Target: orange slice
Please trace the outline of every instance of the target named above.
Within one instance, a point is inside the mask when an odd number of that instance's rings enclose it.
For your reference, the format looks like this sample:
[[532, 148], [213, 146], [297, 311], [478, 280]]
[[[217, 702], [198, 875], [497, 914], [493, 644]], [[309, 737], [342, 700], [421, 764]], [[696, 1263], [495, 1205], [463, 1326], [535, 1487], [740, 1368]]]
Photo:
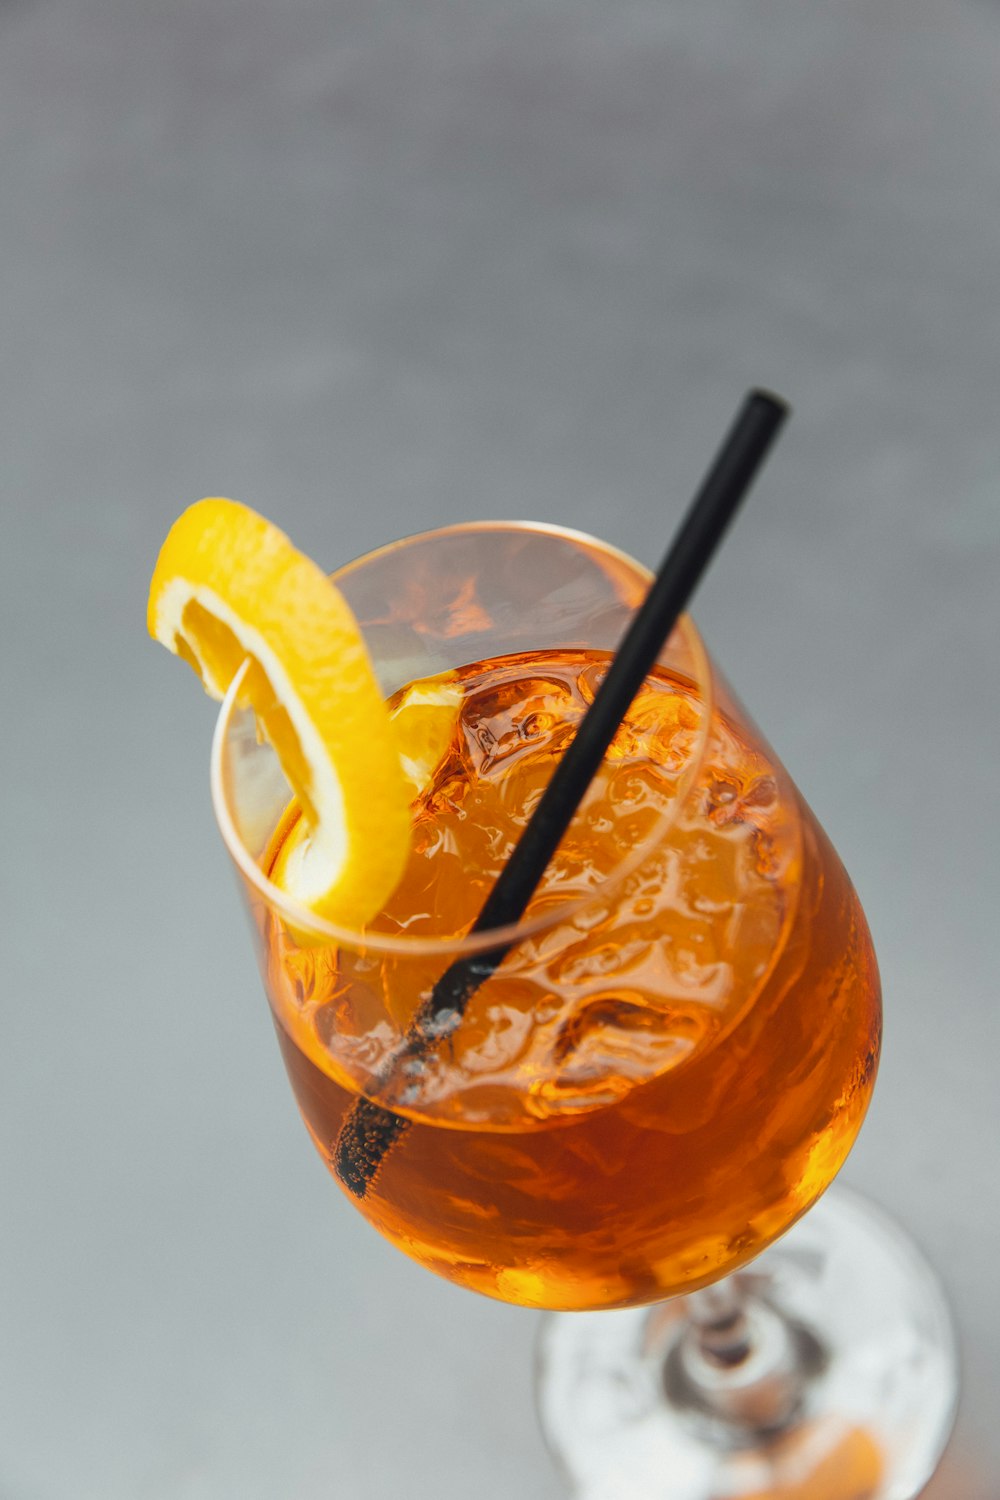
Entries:
[[418, 796], [428, 784], [450, 745], [462, 701], [462, 691], [453, 672], [436, 677], [418, 680], [407, 687], [392, 709], [391, 718], [404, 775], [410, 787], [411, 796]]
[[[462, 692], [453, 672], [436, 677], [418, 680], [406, 688], [391, 709], [390, 718], [400, 763], [411, 799], [418, 797], [428, 785], [451, 743], [462, 700]], [[281, 888], [294, 892], [299, 883], [298, 871], [308, 843], [309, 831], [294, 808], [271, 844], [279, 849], [270, 871], [271, 879]]]
[[308, 833], [286, 873], [288, 893], [324, 918], [357, 928], [375, 917], [403, 873], [409, 846], [408, 784], [400, 763], [394, 732], [358, 626], [344, 598], [317, 565], [295, 549], [285, 534], [253, 511], [228, 499], [210, 498], [193, 505], [174, 523], [162, 548], [151, 583], [147, 618], [150, 634], [194, 668], [211, 697], [222, 698], [245, 660], [250, 662], [240, 687], [240, 701], [254, 710], [263, 733], [274, 748], [302, 811]]

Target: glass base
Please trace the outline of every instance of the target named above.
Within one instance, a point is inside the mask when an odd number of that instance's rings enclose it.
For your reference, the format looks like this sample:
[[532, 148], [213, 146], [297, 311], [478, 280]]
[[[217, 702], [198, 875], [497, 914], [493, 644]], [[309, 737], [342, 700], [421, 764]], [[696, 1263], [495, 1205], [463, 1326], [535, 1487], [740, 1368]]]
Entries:
[[690, 1329], [684, 1298], [621, 1312], [554, 1314], [543, 1322], [538, 1361], [538, 1408], [546, 1440], [580, 1500], [911, 1500], [924, 1487], [940, 1458], [953, 1424], [958, 1390], [956, 1353], [950, 1315], [935, 1276], [908, 1238], [876, 1208], [841, 1188], [828, 1193], [800, 1223], [734, 1280], [765, 1328], [779, 1320], [797, 1357], [796, 1392], [780, 1409], [748, 1399], [756, 1389], [769, 1392], [764, 1344], [736, 1369], [719, 1373], [719, 1394], [684, 1379], [681, 1341]]

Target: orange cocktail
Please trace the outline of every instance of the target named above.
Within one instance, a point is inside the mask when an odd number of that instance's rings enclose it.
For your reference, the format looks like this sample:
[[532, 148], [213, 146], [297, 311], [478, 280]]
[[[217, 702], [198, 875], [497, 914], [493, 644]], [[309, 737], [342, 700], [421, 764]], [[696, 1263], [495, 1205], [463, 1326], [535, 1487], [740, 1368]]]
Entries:
[[[443, 1275], [491, 1296], [548, 1308], [597, 1308], [649, 1301], [712, 1281], [756, 1254], [810, 1206], [840, 1167], [860, 1126], [874, 1081], [880, 1034], [879, 985], [860, 905], [838, 859], [784, 772], [750, 726], [718, 711], [694, 785], [673, 807], [699, 726], [699, 697], [691, 683], [661, 671], [636, 700], [527, 917], [543, 921], [477, 990], [459, 1027], [376, 1091], [407, 1122], [365, 1178], [350, 1159], [351, 1111], [443, 968], [438, 954], [405, 957], [338, 945], [301, 945], [274, 911], [262, 914], [267, 984], [288, 1073], [313, 1140], [364, 1214], [400, 1248]], [[462, 705], [447, 749], [414, 804], [414, 844], [403, 880], [373, 927], [376, 933], [458, 937], [469, 928], [607, 666], [601, 652], [519, 653], [465, 667], [457, 675]], [[655, 847], [637, 867], [615, 878], [629, 850], [651, 838]], [[277, 831], [266, 860], [272, 866], [298, 817], [294, 807]], [[575, 902], [575, 910], [546, 924], [545, 911]]]
[[[880, 1049], [879, 982], [862, 910], [833, 849], [760, 733], [716, 678], [690, 624], [675, 634], [636, 701], [519, 928], [505, 935], [508, 956], [480, 987], [451, 1035], [407, 1052], [408, 1027], [456, 954], [480, 955], [491, 943], [467, 932], [586, 707], [646, 582], [646, 573], [602, 543], [540, 526], [494, 525], [410, 538], [336, 575], [362, 626], [391, 703], [415, 697], [450, 703], [447, 732], [412, 792], [412, 846], [402, 879], [364, 930], [342, 929], [294, 906], [271, 879], [297, 837], [297, 810], [276, 782], [261, 804], [258, 775], [243, 774], [267, 754], [229, 708], [216, 739], [216, 807], [255, 913], [262, 969], [292, 1085], [313, 1139], [351, 1199], [381, 1232], [427, 1267], [488, 1295], [542, 1308], [593, 1308], [642, 1303], [711, 1282], [752, 1258], [810, 1207], [841, 1167], [865, 1115]], [[374, 1111], [376, 1141], [365, 1138]]]
[[552, 1449], [586, 1500], [710, 1500], [824, 1494], [832, 1500], [910, 1500], [936, 1464], [954, 1413], [954, 1348], [947, 1310], [931, 1273], [898, 1230], [849, 1194], [831, 1194], [797, 1225], [839, 1171], [871, 1098], [880, 1045], [880, 986], [865, 919], [843, 867], [790, 778], [711, 666], [697, 632], [686, 619], [627, 685], [646, 675], [572, 821], [552, 819], [543, 876], [528, 905], [499, 898], [589, 736], [577, 730], [602, 681], [620, 682], [629, 642], [608, 665], [649, 586], [648, 573], [600, 541], [524, 522], [475, 524], [410, 538], [347, 566], [330, 583], [273, 528], [231, 502], [210, 501], [185, 513], [168, 537], [151, 587], [150, 628], [225, 698], [213, 748], [213, 799], [221, 831], [240, 873], [284, 1060], [310, 1134], [351, 1203], [404, 1252], [459, 1284], [522, 1305], [575, 1311], [545, 1320], [538, 1360], [540, 1420]]

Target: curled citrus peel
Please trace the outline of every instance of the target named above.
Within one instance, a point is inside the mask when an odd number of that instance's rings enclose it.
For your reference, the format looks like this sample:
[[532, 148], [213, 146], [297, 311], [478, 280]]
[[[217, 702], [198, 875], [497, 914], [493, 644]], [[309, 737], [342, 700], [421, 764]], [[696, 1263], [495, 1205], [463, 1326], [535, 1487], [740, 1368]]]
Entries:
[[240, 687], [240, 702], [254, 711], [262, 731], [275, 750], [304, 818], [295, 858], [284, 861], [282, 879], [288, 894], [322, 918], [357, 929], [372, 920], [399, 881], [409, 852], [411, 786], [400, 762], [400, 749], [359, 628], [343, 596], [315, 563], [296, 550], [285, 534], [248, 508], [225, 498], [210, 498], [193, 505], [178, 518], [164, 542], [151, 582], [147, 619], [150, 634], [194, 668], [209, 695], [221, 700], [245, 661], [250, 661]]
[[[411, 799], [417, 798], [428, 786], [451, 743], [462, 699], [461, 688], [452, 672], [432, 679], [423, 679], [409, 685], [390, 707], [390, 719], [403, 776]], [[282, 889], [293, 890], [299, 886], [299, 868], [308, 851], [309, 829], [302, 818], [282, 828], [272, 844], [279, 850], [270, 868], [271, 879]]]

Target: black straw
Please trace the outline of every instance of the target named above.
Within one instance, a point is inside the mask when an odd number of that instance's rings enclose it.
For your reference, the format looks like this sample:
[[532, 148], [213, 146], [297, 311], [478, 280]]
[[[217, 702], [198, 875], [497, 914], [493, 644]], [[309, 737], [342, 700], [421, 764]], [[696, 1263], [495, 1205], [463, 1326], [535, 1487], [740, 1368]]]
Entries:
[[[653, 668], [665, 642], [688, 603], [790, 410], [784, 401], [766, 391], [748, 393], [667, 554], [644, 601], [631, 622], [599, 688], [470, 932], [480, 933], [515, 923], [522, 917], [630, 705]], [[377, 1085], [405, 1104], [407, 1086], [420, 1071], [422, 1054], [459, 1025], [469, 999], [497, 968], [513, 945], [509, 942], [484, 952], [459, 958], [446, 969], [415, 1017], [402, 1045], [378, 1070]], [[344, 1185], [357, 1197], [364, 1197], [386, 1153], [406, 1126], [405, 1118], [362, 1097], [346, 1117], [334, 1150], [333, 1164]]]

